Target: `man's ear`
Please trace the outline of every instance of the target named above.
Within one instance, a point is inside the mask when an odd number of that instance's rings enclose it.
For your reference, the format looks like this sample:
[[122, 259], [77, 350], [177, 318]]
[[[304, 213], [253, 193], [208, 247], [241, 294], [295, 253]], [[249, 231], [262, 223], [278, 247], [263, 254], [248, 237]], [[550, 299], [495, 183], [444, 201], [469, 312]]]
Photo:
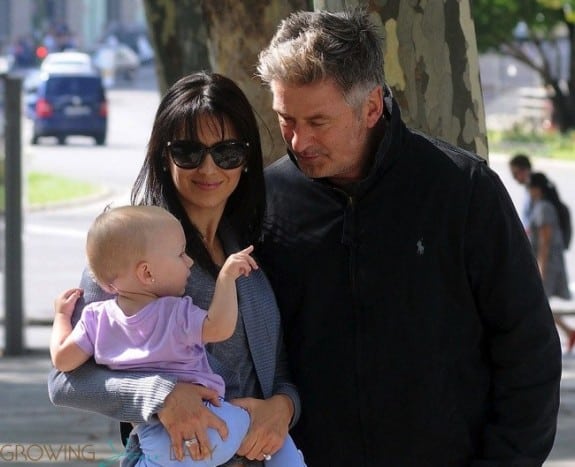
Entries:
[[369, 128], [373, 128], [377, 124], [381, 117], [383, 113], [384, 108], [383, 97], [383, 88], [380, 86], [376, 86], [368, 95], [366, 102], [366, 123]]

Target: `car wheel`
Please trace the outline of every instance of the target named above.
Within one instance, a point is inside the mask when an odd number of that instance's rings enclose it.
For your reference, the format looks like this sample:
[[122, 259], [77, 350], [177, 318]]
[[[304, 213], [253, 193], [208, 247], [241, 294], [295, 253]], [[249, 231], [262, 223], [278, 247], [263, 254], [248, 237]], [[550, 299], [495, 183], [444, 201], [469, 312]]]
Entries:
[[59, 145], [65, 145], [66, 143], [66, 136], [58, 136], [57, 139]]
[[105, 145], [106, 136], [104, 135], [98, 135], [94, 136], [95, 141], [98, 146], [102, 146]]
[[39, 140], [39, 137], [37, 135], [33, 135], [31, 140], [31, 144], [33, 145], [37, 145]]

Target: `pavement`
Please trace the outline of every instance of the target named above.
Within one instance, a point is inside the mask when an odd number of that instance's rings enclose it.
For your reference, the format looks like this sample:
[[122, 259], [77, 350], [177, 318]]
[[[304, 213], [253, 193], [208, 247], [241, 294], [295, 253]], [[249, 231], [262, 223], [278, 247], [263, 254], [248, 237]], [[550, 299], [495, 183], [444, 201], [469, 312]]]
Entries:
[[[27, 326], [24, 334], [27, 351], [21, 356], [0, 356], [0, 411], [2, 418], [0, 425], [0, 466], [32, 465], [37, 467], [58, 466], [91, 466], [103, 467], [117, 465], [122, 450], [116, 422], [105, 417], [87, 412], [53, 406], [48, 397], [46, 381], [51, 367], [48, 350], [50, 326]], [[561, 401], [556, 441], [545, 467], [575, 467], [575, 353], [563, 356], [563, 372], [561, 388]], [[4, 332], [0, 330], [0, 348], [4, 342]]]
[[[105, 417], [78, 410], [56, 407], [49, 400], [47, 390], [47, 376], [51, 367], [48, 349], [50, 326], [28, 326], [24, 333], [27, 351], [23, 355], [15, 356], [0, 356], [0, 411], [2, 418], [0, 425], [0, 466], [32, 465], [37, 467], [52, 466], [84, 466], [101, 467], [118, 465], [118, 457], [122, 452], [117, 422]], [[4, 343], [4, 334], [0, 338], [0, 345]]]

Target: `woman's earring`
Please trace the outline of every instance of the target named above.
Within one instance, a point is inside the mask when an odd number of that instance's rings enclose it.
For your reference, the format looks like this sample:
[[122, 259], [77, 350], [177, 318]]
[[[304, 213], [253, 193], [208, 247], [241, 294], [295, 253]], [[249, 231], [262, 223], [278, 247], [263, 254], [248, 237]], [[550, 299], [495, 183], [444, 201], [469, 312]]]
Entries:
[[243, 173], [247, 173], [248, 172], [248, 168], [246, 165], [243, 169]]

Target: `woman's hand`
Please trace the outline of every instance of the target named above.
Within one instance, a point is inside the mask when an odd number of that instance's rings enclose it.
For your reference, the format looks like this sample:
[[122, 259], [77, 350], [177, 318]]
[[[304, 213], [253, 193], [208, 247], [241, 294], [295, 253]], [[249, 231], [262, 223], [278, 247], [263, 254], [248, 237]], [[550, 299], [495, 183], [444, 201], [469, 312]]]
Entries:
[[251, 421], [249, 430], [242, 443], [237, 453], [251, 460], [257, 459], [263, 461], [267, 455], [272, 455], [281, 448], [288, 433], [289, 428], [289, 424], [292, 418], [294, 410], [293, 403], [290, 398], [281, 394], [277, 394], [266, 400], [251, 398], [241, 398], [230, 401], [233, 404], [244, 408], [249, 412]]
[[221, 405], [216, 391], [195, 384], [179, 382], [165, 399], [164, 406], [158, 413], [158, 417], [170, 436], [173, 452], [178, 460], [182, 461], [184, 457], [184, 442], [194, 440], [198, 441], [185, 443], [192, 459], [197, 460], [205, 459], [211, 455], [211, 448], [207, 434], [207, 427], [216, 429], [222, 439], [226, 439], [228, 435], [228, 430], [224, 421], [213, 413], [202, 402], [206, 400], [217, 406]]

